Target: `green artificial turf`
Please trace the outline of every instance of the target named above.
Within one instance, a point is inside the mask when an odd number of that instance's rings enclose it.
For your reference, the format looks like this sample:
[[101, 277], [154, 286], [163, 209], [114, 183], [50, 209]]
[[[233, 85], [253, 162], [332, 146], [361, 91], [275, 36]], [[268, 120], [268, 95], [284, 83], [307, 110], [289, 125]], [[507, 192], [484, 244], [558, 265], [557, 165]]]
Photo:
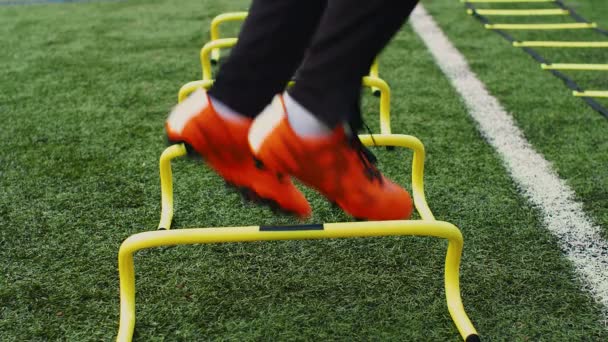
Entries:
[[[201, 78], [197, 52], [207, 39], [209, 21], [221, 12], [247, 9], [247, 1], [164, 1], [160, 0], [0, 7], [0, 114], [2, 121], [0, 159], [0, 340], [112, 340], [117, 330], [119, 304], [117, 254], [121, 242], [131, 234], [157, 228], [160, 197], [157, 159], [164, 148], [163, 123], [182, 83]], [[442, 272], [446, 243], [432, 238], [387, 238], [210, 245], [152, 249], [136, 254], [137, 306], [136, 340], [420, 340], [431, 341], [460, 340], [445, 305]], [[582, 287], [539, 217], [508, 176], [501, 160], [483, 139], [461, 101], [417, 37], [406, 26], [382, 55], [380, 75], [390, 83], [393, 93], [393, 132], [417, 135], [425, 144], [428, 155], [425, 178], [428, 201], [437, 218], [459, 225], [466, 239], [460, 283], [466, 310], [485, 340], [551, 341], [608, 339], [599, 308]], [[534, 146], [546, 156], [575, 190], [596, 222], [606, 229], [606, 166], [605, 119], [568, 95], [563, 84], [539, 70], [533, 61], [466, 16], [459, 2], [433, 0], [425, 2], [489, 88], [512, 113]], [[239, 196], [225, 189], [222, 181], [199, 163], [185, 160], [174, 163], [176, 228], [299, 223], [294, 219], [274, 215], [270, 210], [242, 204]], [[408, 187], [410, 154], [376, 149], [382, 171]], [[306, 190], [315, 212], [309, 222], [345, 221], [350, 219], [319, 196]], [[364, 109], [372, 131], [378, 131], [377, 100], [365, 92]]]
[[[543, 154], [574, 190], [595, 223], [601, 226], [604, 238], [608, 238], [608, 179], [605, 168], [608, 163], [608, 142], [605, 138], [608, 127], [608, 119], [594, 111], [581, 100], [570, 95], [571, 91], [559, 79], [540, 69], [540, 65], [525, 53], [512, 46], [495, 33], [484, 29], [478, 21], [467, 15], [462, 4], [457, 1], [430, 0], [423, 2], [454, 44], [466, 57], [473, 70], [514, 117], [527, 138], [537, 150]], [[606, 49], [540, 49], [535, 49], [551, 61], [579, 63], [606, 63]], [[608, 40], [597, 33], [585, 30], [567, 32], [512, 32], [517, 39], [524, 40], [533, 34], [533, 40]], [[608, 13], [608, 4], [604, 1], [566, 1], [590, 20], [597, 21], [600, 26], [608, 29], [608, 22], [603, 14]], [[587, 89], [608, 90], [606, 72], [564, 72]], [[523, 4], [518, 7], [537, 8], [542, 4]], [[496, 3], [493, 8], [509, 8], [517, 6], [505, 4], [499, 7]], [[597, 100], [608, 109], [608, 101]]]

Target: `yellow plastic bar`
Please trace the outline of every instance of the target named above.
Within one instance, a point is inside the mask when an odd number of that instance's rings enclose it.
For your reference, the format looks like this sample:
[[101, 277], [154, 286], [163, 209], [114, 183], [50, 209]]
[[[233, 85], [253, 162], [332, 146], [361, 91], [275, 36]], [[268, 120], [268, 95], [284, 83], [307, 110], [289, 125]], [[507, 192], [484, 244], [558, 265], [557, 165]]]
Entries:
[[390, 88], [387, 83], [383, 80], [377, 77], [365, 76], [362, 80], [363, 85], [376, 89], [380, 92], [380, 130], [382, 134], [391, 134], [390, 104], [390, 99], [391, 93]]
[[460, 0], [460, 2], [465, 3], [542, 3], [555, 2], [555, 0]]
[[572, 70], [595, 71], [608, 71], [608, 64], [585, 64], [563, 63], [558, 63], [546, 64], [541, 64], [541, 68], [545, 70]]
[[[379, 78], [379, 66], [378, 57], [376, 57], [373, 62], [370, 69], [369, 76], [372, 77]], [[374, 95], [378, 95], [380, 94], [380, 90], [378, 88], [374, 87], [372, 87], [371, 90]]]
[[595, 90], [591, 91], [583, 91], [581, 92], [577, 91], [573, 91], [573, 95], [577, 97], [587, 97], [604, 98], [608, 98], [608, 91], [602, 91]]
[[598, 24], [594, 23], [562, 23], [540, 24], [486, 24], [484, 25], [486, 29], [516, 30], [554, 30], [577, 29], [583, 29], [596, 28]]
[[235, 45], [237, 41], [237, 38], [223, 38], [210, 41], [204, 45], [200, 52], [200, 58], [202, 69], [203, 80], [212, 80], [211, 71], [211, 63], [210, 54], [214, 49], [231, 47]]
[[[236, 21], [243, 21], [247, 16], [249, 12], [231, 12], [227, 13], [224, 13], [217, 16], [211, 21], [210, 32], [210, 37], [212, 41], [220, 39], [220, 35], [219, 28], [220, 24], [225, 22]], [[214, 62], [218, 62], [220, 58], [220, 48], [214, 48], [211, 52], [211, 60]]]
[[427, 203], [424, 190], [424, 171], [425, 151], [424, 146], [418, 138], [409, 135], [387, 134], [359, 135], [361, 142], [367, 146], [395, 146], [407, 148], [413, 150], [412, 171], [411, 182], [414, 205], [418, 213], [423, 220], [435, 220], [434, 216]]
[[183, 144], [177, 144], [170, 146], [161, 154], [160, 161], [161, 198], [161, 218], [159, 224], [158, 229], [170, 229], [174, 212], [172, 172], [171, 165], [171, 160], [185, 155], [187, 151]]
[[448, 239], [448, 246], [444, 270], [444, 281], [448, 310], [462, 338], [466, 340], [477, 338], [477, 333], [463, 308], [459, 285], [459, 270], [463, 244], [462, 234], [458, 228], [450, 223], [439, 221], [383, 221], [379, 222], [363, 222], [329, 223], [312, 230], [304, 227], [299, 231], [297, 226], [289, 227], [272, 227], [275, 229], [264, 229], [258, 226], [215, 228], [201, 228], [146, 232], [133, 235], [126, 239], [121, 245], [118, 258], [120, 281], [120, 322], [117, 341], [131, 341], [135, 325], [135, 273], [133, 259], [133, 254], [140, 250], [155, 247], [194, 244], [288, 240], [299, 240], [341, 238], [370, 237], [412, 235], [419, 236], [429, 236]]
[[608, 48], [608, 41], [604, 42], [594, 41], [519, 41], [521, 42], [516, 41], [512, 43], [514, 47], [538, 47], [561, 48]]
[[[382, 134], [391, 134], [390, 111], [390, 97], [391, 95], [390, 88], [384, 80], [375, 77], [365, 76], [362, 80], [362, 84], [365, 86], [377, 88], [380, 93], [380, 126]], [[186, 84], [181, 87], [178, 94], [178, 102], [182, 102], [188, 95], [199, 88], [208, 89], [213, 84], [213, 80], [200, 80], [198, 81], [193, 81]], [[294, 85], [294, 82], [290, 81], [288, 86]]]
[[527, 9], [523, 10], [513, 9], [468, 9], [467, 12], [469, 15], [473, 15], [475, 13], [486, 16], [544, 16], [563, 15], [567, 15], [570, 13], [568, 10], [560, 9]]

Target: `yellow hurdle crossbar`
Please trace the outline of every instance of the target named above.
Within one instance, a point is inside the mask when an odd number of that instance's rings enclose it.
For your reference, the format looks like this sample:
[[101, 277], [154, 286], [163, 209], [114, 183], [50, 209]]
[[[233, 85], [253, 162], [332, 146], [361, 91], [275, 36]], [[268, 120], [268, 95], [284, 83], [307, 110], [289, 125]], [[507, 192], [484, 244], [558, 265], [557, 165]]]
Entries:
[[573, 91], [573, 95], [577, 97], [587, 97], [604, 98], [608, 98], [608, 91], [590, 90], [592, 91]]
[[[391, 91], [389, 85], [383, 80], [377, 77], [365, 76], [362, 80], [362, 85], [376, 90], [380, 93], [379, 97], [380, 129], [382, 134], [391, 134], [391, 117], [390, 113], [391, 109]], [[213, 80], [207, 79], [189, 82], [181, 87], [178, 93], [178, 102], [183, 101], [187, 96], [198, 88], [209, 89], [213, 83]], [[293, 81], [288, 85], [293, 85]]]
[[604, 42], [594, 41], [517, 41], [513, 42], [513, 47], [536, 47], [559, 48], [608, 48], [608, 41]]
[[562, 23], [540, 24], [507, 24], [500, 23], [496, 24], [486, 24], [483, 26], [487, 29], [515, 30], [555, 30], [578, 29], [583, 29], [596, 28], [598, 24], [594, 23]]
[[470, 15], [476, 14], [487, 16], [544, 16], [563, 15], [567, 15], [570, 13], [568, 10], [560, 9], [474, 9], [468, 9], [467, 12]]
[[[211, 21], [210, 32], [210, 37], [212, 41], [220, 39], [220, 35], [219, 28], [220, 24], [227, 22], [234, 21], [243, 21], [247, 16], [249, 12], [231, 12], [227, 13], [224, 13], [217, 16]], [[220, 50], [221, 46], [213, 49], [211, 53], [211, 62], [218, 62], [220, 58]]]
[[608, 64], [585, 64], [563, 63], [556, 63], [548, 64], [542, 63], [541, 68], [545, 70], [571, 70], [594, 71], [608, 71]]
[[[135, 274], [133, 256], [136, 251], [156, 247], [192, 244], [287, 240], [395, 236], [406, 235], [429, 236], [447, 239], [448, 245], [444, 270], [444, 284], [448, 310], [462, 338], [468, 341], [478, 340], [477, 332], [464, 310], [460, 293], [459, 280], [459, 269], [463, 246], [462, 234], [457, 227], [448, 222], [436, 221], [425, 199], [423, 179], [425, 153], [423, 143], [413, 136], [382, 134], [378, 135], [360, 135], [359, 137], [365, 146], [398, 146], [412, 149], [414, 153], [412, 160], [412, 193], [415, 207], [422, 220], [417, 221], [409, 220], [370, 222], [329, 223], [321, 225], [289, 226], [277, 227], [259, 226], [170, 230], [171, 218], [169, 218], [164, 230], [140, 233], [127, 238], [121, 245], [118, 258], [120, 281], [120, 322], [117, 341], [131, 341], [135, 326]], [[161, 156], [161, 187], [163, 202], [163, 215], [167, 206], [173, 206], [171, 160], [187, 154], [184, 144], [169, 146]]]
[[544, 3], [555, 2], [555, 0], [460, 0], [460, 2], [465, 3]]

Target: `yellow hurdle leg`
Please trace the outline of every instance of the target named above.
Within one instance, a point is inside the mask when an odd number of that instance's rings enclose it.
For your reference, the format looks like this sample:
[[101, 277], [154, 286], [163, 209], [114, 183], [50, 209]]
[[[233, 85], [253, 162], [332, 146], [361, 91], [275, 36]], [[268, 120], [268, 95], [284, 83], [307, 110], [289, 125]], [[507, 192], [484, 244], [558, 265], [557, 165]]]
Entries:
[[[379, 66], [378, 57], [376, 57], [373, 62], [370, 69], [369, 76], [372, 77], [379, 78]], [[374, 95], [378, 96], [380, 95], [380, 91], [378, 88], [374, 87], [372, 87], [371, 90]]]
[[200, 52], [200, 59], [202, 70], [203, 80], [212, 80], [211, 69], [211, 61], [210, 54], [214, 49], [221, 48], [226, 48], [234, 46], [237, 42], [237, 38], [223, 38], [210, 41], [204, 45]]
[[161, 191], [161, 218], [159, 224], [158, 229], [170, 229], [174, 212], [172, 172], [171, 165], [171, 160], [182, 156], [186, 155], [186, 147], [182, 144], [177, 144], [169, 147], [163, 152], [160, 158], [160, 169]]
[[391, 96], [390, 88], [387, 83], [383, 80], [379, 78], [369, 76], [363, 77], [363, 85], [375, 88], [380, 92], [380, 126], [382, 134], [391, 134], [390, 104], [390, 94]]
[[[228, 13], [224, 13], [217, 16], [212, 20], [210, 28], [210, 37], [212, 41], [220, 39], [219, 25], [225, 22], [234, 21], [243, 21], [247, 16], [249, 12], [232, 12]], [[211, 62], [217, 63], [220, 58], [220, 47], [212, 49], [211, 54]]]
[[435, 220], [434, 216], [429, 207], [425, 197], [424, 186], [424, 173], [425, 151], [424, 146], [420, 140], [414, 136], [397, 134], [377, 134], [369, 135], [363, 134], [358, 137], [365, 146], [393, 146], [406, 148], [413, 151], [411, 183], [414, 205], [420, 217], [424, 220]]

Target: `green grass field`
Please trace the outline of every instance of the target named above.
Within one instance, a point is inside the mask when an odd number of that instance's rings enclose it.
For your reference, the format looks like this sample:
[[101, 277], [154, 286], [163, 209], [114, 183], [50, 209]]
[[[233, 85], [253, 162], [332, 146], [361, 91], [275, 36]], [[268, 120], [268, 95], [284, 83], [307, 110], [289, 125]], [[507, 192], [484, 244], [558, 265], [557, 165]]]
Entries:
[[[246, 10], [249, 1], [185, 1], [151, 0], [17, 6], [0, 6], [0, 140], [0, 341], [51, 340], [89, 341], [114, 339], [118, 326], [119, 298], [117, 255], [120, 243], [133, 233], [156, 229], [160, 211], [158, 158], [165, 146], [163, 122], [183, 83], [201, 78], [197, 52], [208, 39], [209, 20], [221, 12]], [[137, 311], [136, 340], [391, 340], [456, 341], [460, 339], [445, 305], [442, 271], [446, 242], [428, 238], [378, 238], [188, 246], [147, 250], [137, 254]], [[585, 290], [555, 239], [544, 227], [540, 215], [512, 181], [499, 156], [482, 137], [464, 105], [419, 38], [406, 25], [381, 55], [380, 74], [392, 87], [393, 132], [418, 136], [427, 148], [425, 183], [428, 202], [438, 219], [455, 223], [464, 233], [465, 247], [461, 270], [461, 286], [465, 308], [485, 341], [608, 341], [608, 324], [601, 308]], [[536, 150], [541, 152], [574, 190], [585, 211], [608, 239], [608, 120], [571, 95], [562, 82], [540, 69], [537, 63], [468, 16], [458, 0], [422, 0], [424, 4], [494, 96], [505, 106]], [[269, 210], [242, 204], [238, 195], [223, 188], [223, 181], [199, 163], [185, 160], [175, 163], [176, 228], [299, 223], [288, 217], [276, 216]], [[409, 188], [410, 154], [376, 149], [382, 171]], [[311, 191], [305, 191], [315, 210], [310, 223], [348, 221], [348, 217]], [[583, 15], [608, 29], [608, 3], [604, 0], [568, 0]], [[589, 52], [548, 55], [551, 59], [562, 57], [606, 63], [606, 49]], [[363, 106], [372, 131], [378, 132], [377, 100], [366, 91]], [[605, 73], [581, 74], [586, 87], [608, 89]]]

